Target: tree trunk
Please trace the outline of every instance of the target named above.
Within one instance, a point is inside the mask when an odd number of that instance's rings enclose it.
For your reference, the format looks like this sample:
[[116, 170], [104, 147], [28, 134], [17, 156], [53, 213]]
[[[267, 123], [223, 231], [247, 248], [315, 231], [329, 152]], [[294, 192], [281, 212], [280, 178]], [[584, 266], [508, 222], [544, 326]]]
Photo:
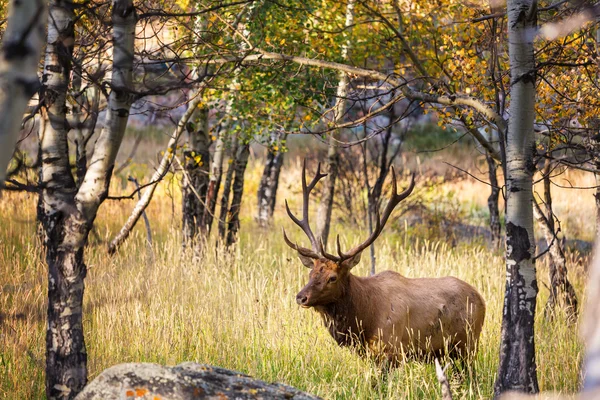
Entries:
[[83, 182], [77, 196], [77, 201], [81, 204], [84, 217], [92, 221], [98, 208], [108, 194], [109, 185], [118, 151], [123, 139], [128, 121], [130, 107], [136, 98], [131, 94], [132, 84], [134, 49], [135, 29], [137, 18], [132, 0], [114, 0], [112, 14], [113, 38], [113, 58], [111, 82], [111, 91], [109, 96], [105, 124], [98, 137], [90, 163]]
[[39, 132], [41, 158], [42, 156], [41, 182], [42, 190], [38, 207], [38, 218], [44, 233], [44, 245], [48, 270], [48, 302], [46, 340], [46, 394], [48, 399], [73, 398], [87, 384], [87, 360], [83, 335], [82, 316], [82, 307], [85, 271], [83, 260], [83, 250], [89, 229], [74, 200], [76, 192], [75, 182], [70, 170], [67, 134], [69, 129], [66, 117], [66, 100], [71, 70], [71, 61], [74, 39], [73, 21], [74, 17], [72, 3], [52, 0], [49, 9], [48, 40], [45, 57], [43, 81], [43, 106], [44, 130]]
[[3, 37], [2, 46], [0, 50], [0, 111], [0, 188], [3, 185], [7, 167], [12, 156], [21, 126], [23, 117], [28, 101], [39, 90], [38, 65], [42, 49], [45, 42], [45, 27], [48, 20], [46, 2], [37, 0], [11, 0], [8, 9], [7, 25]]
[[226, 238], [227, 222], [227, 216], [230, 205], [230, 201], [231, 187], [233, 182], [234, 174], [238, 152], [238, 136], [236, 133], [233, 138], [230, 151], [231, 156], [225, 180], [221, 199], [219, 221], [218, 226], [219, 240], [223, 242]]
[[75, 146], [76, 154], [75, 158], [76, 170], [76, 176], [77, 184], [79, 185], [83, 182], [87, 169], [87, 153], [86, 146], [87, 142], [84, 135], [81, 118], [82, 111], [83, 93], [81, 90], [82, 82], [82, 71], [81, 64], [83, 60], [83, 56], [81, 54], [76, 61], [73, 69], [72, 90], [73, 96], [72, 111], [73, 127], [75, 139]]
[[[368, 195], [368, 202], [367, 211], [368, 224], [369, 236], [373, 234], [373, 222], [376, 217], [376, 213], [378, 205], [374, 200], [372, 195]], [[371, 262], [370, 275], [372, 276], [376, 274], [376, 256], [374, 243], [369, 246], [370, 250], [370, 258]]]
[[183, 247], [191, 246], [198, 251], [206, 231], [202, 221], [205, 211], [206, 194], [208, 183], [208, 168], [210, 164], [210, 157], [209, 150], [210, 142], [208, 136], [208, 109], [203, 107], [198, 111], [200, 115], [200, 126], [189, 132], [189, 149], [184, 152], [185, 159], [182, 200], [182, 219]]
[[586, 345], [586, 354], [583, 369], [585, 371], [583, 385], [583, 393], [589, 393], [600, 388], [600, 306], [600, 256], [599, 249], [600, 242], [597, 238], [595, 245], [595, 255], [592, 263], [590, 267], [590, 272], [587, 287], [587, 302], [584, 313], [581, 333]]
[[490, 223], [491, 240], [494, 248], [499, 248], [501, 241], [501, 228], [499, 208], [498, 204], [499, 200], [500, 189], [498, 184], [497, 171], [498, 163], [486, 152], [486, 159], [488, 166], [488, 176], [490, 181], [491, 191], [487, 200], [490, 217], [489, 225]]
[[[338, 175], [339, 161], [339, 156], [335, 140], [336, 136], [339, 136], [339, 132], [332, 132], [328, 152], [328, 157], [327, 161], [329, 168], [317, 215], [317, 237], [321, 238], [326, 245], [330, 229], [332, 211], [336, 180]], [[346, 73], [340, 71], [337, 90], [336, 101], [333, 112], [333, 123], [338, 124], [343, 120], [345, 112], [347, 92], [348, 80]], [[355, 0], [348, 0], [346, 12], [345, 28], [349, 29], [353, 26]], [[342, 45], [341, 52], [341, 59], [346, 61], [351, 44], [349, 39]]]
[[113, 34], [113, 58], [113, 72], [107, 125], [98, 139], [91, 163], [78, 190], [70, 170], [67, 134], [69, 129], [65, 116], [65, 103], [71, 67], [72, 45], [74, 41], [72, 3], [53, 0], [50, 5], [48, 38], [43, 81], [45, 85], [43, 111], [49, 123], [43, 124], [47, 127], [40, 134], [40, 151], [42, 159], [41, 184], [43, 190], [40, 196], [38, 216], [44, 231], [44, 243], [49, 274], [46, 368], [46, 394], [49, 399], [74, 398], [85, 386], [87, 379], [87, 359], [83, 334], [83, 321], [82, 317], [84, 284], [86, 269], [83, 258], [85, 246], [99, 207], [107, 195], [115, 159], [123, 137], [129, 110], [127, 100], [130, 86], [133, 61], [133, 44], [136, 20], [135, 11], [130, 0], [116, 0], [112, 9]]
[[279, 183], [279, 179], [285, 156], [285, 153], [279, 152], [275, 157], [275, 158], [270, 179], [270, 184], [267, 188], [267, 193], [269, 212], [269, 218], [272, 219], [274, 212], [276, 204], [276, 197]]
[[276, 195], [278, 187], [279, 177], [284, 159], [284, 152], [273, 150], [272, 147], [277, 140], [276, 135], [272, 135], [272, 139], [268, 150], [265, 165], [257, 194], [258, 207], [257, 208], [257, 219], [259, 226], [264, 227], [269, 226], [273, 216], [276, 199]]
[[534, 256], [535, 250], [532, 203], [532, 184], [535, 167], [533, 160], [535, 148], [533, 126], [535, 111], [535, 69], [533, 39], [531, 33], [536, 27], [536, 2], [532, 0], [509, 0], [507, 4], [508, 20], [508, 33], [511, 79], [510, 117], [507, 138], [507, 172], [506, 179], [507, 189], [506, 212], [506, 284], [501, 333], [500, 356], [498, 374], [495, 384], [495, 397], [509, 390], [533, 393], [539, 392], [535, 357], [534, 320], [536, 305], [536, 297], [538, 291]]
[[45, 121], [44, 131], [40, 134], [40, 145], [42, 149], [42, 170], [44, 177], [43, 183], [55, 185], [55, 190], [68, 189], [70, 197], [75, 189], [75, 183], [70, 170], [69, 158], [64, 156], [69, 154], [67, 134], [70, 128], [66, 116], [66, 104], [67, 92], [70, 80], [73, 45], [75, 40], [73, 25], [74, 14], [72, 1], [51, 0], [49, 8], [48, 39], [45, 56], [44, 71], [42, 79], [43, 85], [41, 98], [43, 102], [42, 115]]
[[216, 140], [215, 149], [210, 167], [209, 180], [206, 198], [206, 206], [204, 210], [204, 214], [202, 220], [203, 228], [206, 232], [207, 238], [210, 233], [216, 209], [216, 204], [222, 176], [222, 168], [224, 153], [224, 143], [223, 136], [224, 132], [220, 132]]
[[549, 264], [550, 294], [544, 310], [546, 318], [552, 319], [554, 310], [562, 295], [562, 305], [566, 307], [567, 316], [570, 322], [575, 322], [577, 318], [578, 308], [578, 301], [576, 293], [567, 276], [566, 259], [560, 242], [557, 237], [557, 233], [554, 222], [554, 216], [552, 208], [551, 185], [550, 179], [551, 165], [548, 160], [542, 172], [543, 173], [545, 213], [534, 200], [534, 213], [543, 233], [549, 250], [550, 260]]
[[237, 155], [235, 165], [235, 178], [233, 184], [233, 197], [228, 215], [229, 216], [227, 238], [226, 246], [230, 246], [236, 242], [240, 226], [239, 216], [243, 195], [245, 170], [249, 159], [250, 148], [249, 144], [242, 144]]
[[[594, 173], [596, 187], [594, 196], [595, 200], [596, 212], [595, 218], [596, 238], [598, 241], [600, 238], [600, 173]], [[600, 171], [600, 157], [595, 157], [594, 165], [596, 170]]]
[[84, 248], [91, 225], [81, 221], [80, 214], [69, 214], [69, 209], [55, 213], [46, 213], [41, 221], [46, 233], [45, 246], [48, 269], [48, 301], [46, 347], [46, 394], [49, 399], [72, 399], [83, 389], [87, 382], [87, 357], [84, 338], [82, 313], [84, 288], [84, 279], [86, 275], [86, 268], [83, 258]]

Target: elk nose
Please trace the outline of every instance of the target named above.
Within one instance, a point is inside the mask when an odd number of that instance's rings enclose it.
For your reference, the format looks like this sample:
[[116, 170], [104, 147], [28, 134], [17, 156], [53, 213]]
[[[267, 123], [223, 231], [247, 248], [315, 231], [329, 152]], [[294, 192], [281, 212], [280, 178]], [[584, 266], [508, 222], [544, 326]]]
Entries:
[[308, 300], [308, 296], [307, 296], [303, 294], [298, 294], [296, 297], [297, 304], [301, 305], [305, 305], [306, 304]]

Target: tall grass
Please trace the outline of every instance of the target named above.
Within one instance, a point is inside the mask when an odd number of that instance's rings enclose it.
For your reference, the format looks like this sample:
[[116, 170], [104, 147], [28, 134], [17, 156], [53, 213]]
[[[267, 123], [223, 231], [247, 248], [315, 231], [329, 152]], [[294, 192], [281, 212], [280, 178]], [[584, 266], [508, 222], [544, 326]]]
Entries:
[[[178, 219], [179, 201], [177, 185], [162, 184], [149, 210], [154, 236], [154, 264], [146, 264], [145, 233], [138, 229], [115, 257], [108, 257], [105, 244], [115, 233], [131, 209], [131, 203], [109, 202], [103, 205], [86, 256], [89, 271], [86, 283], [84, 318], [90, 379], [112, 364], [127, 362], [153, 362], [170, 365], [188, 361], [212, 364], [241, 371], [268, 381], [280, 381], [328, 399], [431, 399], [440, 397], [433, 365], [412, 361], [388, 372], [381, 371], [372, 361], [361, 358], [351, 350], [338, 347], [329, 336], [316, 312], [300, 309], [295, 303], [295, 295], [307, 280], [307, 271], [281, 239], [281, 225], [304, 240], [284, 215], [280, 202], [287, 196], [297, 206], [298, 167], [284, 172], [275, 220], [272, 229], [260, 230], [252, 219], [260, 169], [256, 163], [249, 167], [239, 247], [230, 251], [210, 246], [200, 261], [193, 262], [190, 255], [181, 253]], [[4, 193], [0, 203], [0, 398], [25, 399], [43, 397], [46, 293], [46, 270], [35, 233], [35, 196]], [[480, 245], [460, 244], [454, 248], [442, 241], [427, 241], [410, 236], [403, 230], [386, 229], [377, 243], [378, 270], [391, 269], [410, 277], [455, 275], [479, 289], [487, 303], [488, 311], [473, 374], [452, 372], [449, 379], [456, 398], [491, 398], [497, 365], [504, 280], [503, 255]], [[560, 311], [553, 322], [545, 321], [540, 311], [549, 292], [541, 283], [536, 330], [537, 362], [541, 389], [570, 393], [579, 389], [582, 346], [577, 335], [578, 326], [566, 325], [564, 316]], [[365, 229], [337, 226], [344, 243], [351, 244], [365, 237]], [[572, 262], [570, 275], [579, 294], [583, 292], [584, 272]], [[367, 275], [368, 262], [364, 261], [353, 271], [360, 275]], [[540, 281], [546, 281], [547, 272], [541, 262], [539, 270]], [[487, 195], [484, 191], [470, 188], [474, 197]]]

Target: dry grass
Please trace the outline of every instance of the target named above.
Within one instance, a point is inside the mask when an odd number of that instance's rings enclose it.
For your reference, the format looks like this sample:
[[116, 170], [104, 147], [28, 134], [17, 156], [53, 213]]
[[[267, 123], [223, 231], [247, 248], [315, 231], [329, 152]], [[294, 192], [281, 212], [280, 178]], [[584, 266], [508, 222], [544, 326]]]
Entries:
[[[96, 235], [86, 253], [89, 272], [86, 284], [84, 318], [91, 379], [109, 365], [123, 362], [142, 361], [172, 364], [190, 360], [239, 370], [269, 381], [281, 381], [329, 399], [431, 399], [440, 397], [433, 365], [410, 362], [386, 374], [348, 349], [339, 348], [328, 335], [316, 313], [298, 308], [294, 296], [307, 279], [307, 271], [280, 238], [281, 225], [301, 238], [285, 216], [282, 206], [283, 197], [294, 198], [299, 175], [298, 164], [283, 173], [280, 196], [273, 229], [261, 231], [252, 220], [260, 166], [254, 162], [248, 170], [240, 246], [230, 253], [211, 249], [200, 262], [191, 262], [180, 252], [178, 184], [162, 186], [149, 210], [154, 236], [155, 264], [146, 265], [144, 234], [140, 226], [115, 258], [107, 255], [104, 243], [114, 235], [132, 207], [131, 203], [108, 202], [103, 205], [97, 222]], [[35, 197], [25, 194], [4, 194], [0, 201], [0, 397], [17, 400], [43, 397], [43, 382], [46, 272], [35, 235]], [[409, 277], [454, 275], [472, 284], [480, 290], [488, 305], [488, 312], [473, 373], [451, 374], [450, 381], [456, 398], [490, 398], [496, 373], [504, 279], [502, 255], [483, 246], [462, 244], [453, 248], [443, 242], [428, 242], [388, 228], [377, 243], [378, 268], [395, 270]], [[577, 326], [567, 326], [560, 312], [552, 324], [538, 317], [536, 328], [537, 358], [541, 389], [568, 393], [578, 391], [582, 347], [577, 337]], [[564, 227], [584, 238], [590, 238], [588, 209], [593, 208], [593, 197], [561, 191], [556, 196], [557, 212], [569, 218]], [[484, 207], [487, 190], [479, 183], [463, 183], [442, 190], [455, 190], [464, 207]], [[571, 261], [571, 277], [579, 295], [583, 292], [585, 260]], [[345, 243], [357, 241], [366, 232], [348, 227], [337, 227]], [[542, 284], [538, 309], [544, 304], [548, 291]], [[367, 274], [367, 261], [356, 267], [356, 274]], [[545, 267], [540, 265], [540, 280], [547, 281]]]

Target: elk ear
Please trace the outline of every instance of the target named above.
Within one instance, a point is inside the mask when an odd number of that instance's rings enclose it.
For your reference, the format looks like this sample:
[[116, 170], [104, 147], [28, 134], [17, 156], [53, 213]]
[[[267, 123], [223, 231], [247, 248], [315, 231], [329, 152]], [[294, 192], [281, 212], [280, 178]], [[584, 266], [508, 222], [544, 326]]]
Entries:
[[362, 252], [359, 252], [359, 253], [352, 257], [348, 259], [343, 261], [341, 265], [349, 270], [356, 266], [360, 261]]
[[299, 253], [298, 252], [298, 256], [304, 266], [311, 269], [314, 267], [314, 262], [313, 258], [305, 256]]

